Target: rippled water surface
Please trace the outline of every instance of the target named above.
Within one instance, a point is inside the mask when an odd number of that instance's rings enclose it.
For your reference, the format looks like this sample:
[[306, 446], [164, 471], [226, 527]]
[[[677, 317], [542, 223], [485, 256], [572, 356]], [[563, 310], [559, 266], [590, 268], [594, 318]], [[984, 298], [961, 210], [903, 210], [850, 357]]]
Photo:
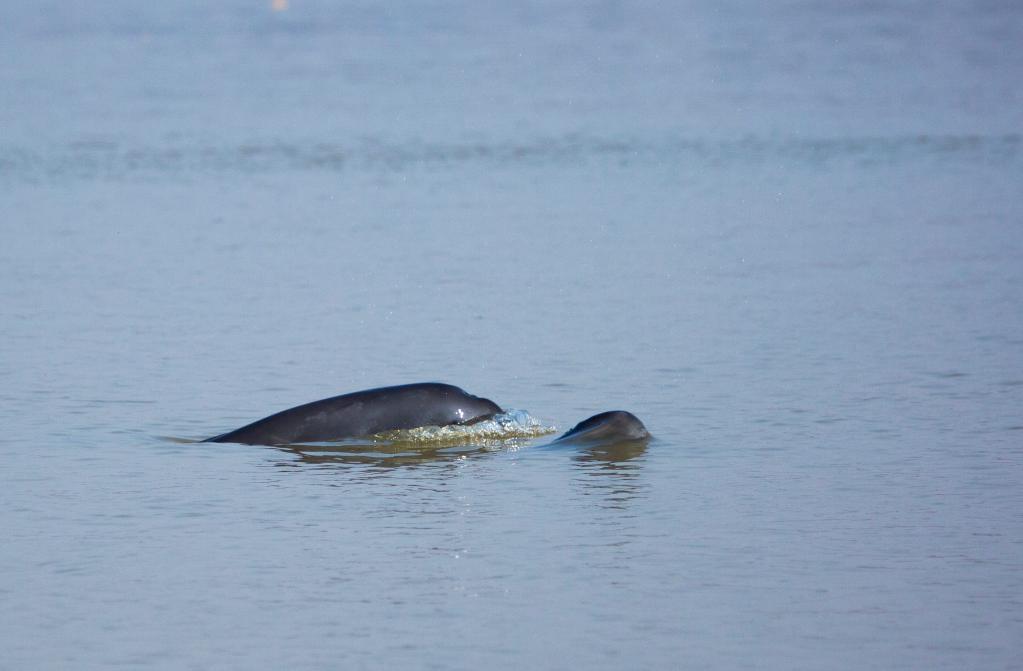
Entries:
[[[0, 668], [407, 668], [1010, 669], [1023, 657], [1023, 54], [1023, 13], [1012, 3], [416, 3], [399, 6], [305, 1], [0, 3], [0, 446]], [[368, 387], [431, 380], [451, 382], [563, 431], [593, 413], [622, 407], [639, 415], [655, 437], [647, 445], [550, 446], [551, 435], [279, 447], [193, 443], [296, 404]]]

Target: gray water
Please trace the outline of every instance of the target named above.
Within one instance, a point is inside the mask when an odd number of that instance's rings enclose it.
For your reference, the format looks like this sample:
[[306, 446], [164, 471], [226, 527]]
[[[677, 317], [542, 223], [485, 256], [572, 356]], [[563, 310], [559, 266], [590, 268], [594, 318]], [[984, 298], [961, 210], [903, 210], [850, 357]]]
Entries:
[[[411, 3], [398, 5], [295, 0], [282, 12], [263, 2], [62, 2], [0, 3], [0, 668], [284, 669], [373, 668], [490, 669], [1014, 669], [1023, 657], [1023, 14], [1016, 2]], [[363, 388], [428, 380], [451, 382], [564, 429], [594, 412], [623, 407], [642, 417], [655, 439], [632, 449], [549, 448], [549, 438], [366, 454], [191, 443], [299, 403]]]

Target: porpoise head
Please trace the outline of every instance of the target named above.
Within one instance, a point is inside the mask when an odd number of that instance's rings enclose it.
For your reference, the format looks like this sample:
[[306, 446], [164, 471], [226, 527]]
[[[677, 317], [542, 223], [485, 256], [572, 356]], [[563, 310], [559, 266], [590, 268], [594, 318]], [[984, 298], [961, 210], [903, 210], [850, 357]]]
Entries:
[[504, 412], [502, 408], [489, 399], [468, 394], [463, 391], [465, 397], [464, 401], [459, 403], [458, 413], [464, 417], [455, 423], [465, 425], [470, 425], [490, 419], [495, 415]]
[[569, 441], [576, 442], [609, 442], [645, 440], [650, 438], [650, 434], [644, 425], [636, 416], [629, 412], [620, 410], [600, 413], [584, 420], [556, 440], [555, 442]]

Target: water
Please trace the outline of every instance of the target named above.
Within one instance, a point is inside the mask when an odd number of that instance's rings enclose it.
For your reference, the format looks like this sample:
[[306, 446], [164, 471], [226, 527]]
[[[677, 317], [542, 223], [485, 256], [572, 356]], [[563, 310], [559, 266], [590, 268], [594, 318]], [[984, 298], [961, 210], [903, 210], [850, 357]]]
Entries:
[[[0, 668], [632, 668], [907, 669], [1016, 668], [1023, 639], [1023, 123], [1023, 13], [1012, 3], [689, 3], [420, 3], [399, 8], [293, 0], [285, 11], [237, 0], [221, 3], [3, 3], [0, 7], [0, 418], [4, 467], [0, 474]], [[564, 430], [592, 413], [621, 407], [640, 415], [656, 438], [631, 450], [547, 448], [548, 437], [349, 453], [192, 443], [292, 405], [363, 388], [425, 380], [449, 381]]]

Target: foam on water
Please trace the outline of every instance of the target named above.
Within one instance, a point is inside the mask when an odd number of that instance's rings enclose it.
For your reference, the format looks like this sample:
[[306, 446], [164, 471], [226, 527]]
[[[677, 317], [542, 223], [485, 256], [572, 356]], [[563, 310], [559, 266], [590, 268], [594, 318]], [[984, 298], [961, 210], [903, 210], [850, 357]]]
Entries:
[[515, 439], [530, 439], [550, 434], [556, 431], [556, 427], [545, 423], [524, 410], [510, 409], [487, 420], [468, 425], [430, 426], [411, 429], [385, 432], [372, 437], [377, 440], [383, 440], [399, 443], [412, 443], [420, 445], [446, 445], [479, 444], [487, 445]]

